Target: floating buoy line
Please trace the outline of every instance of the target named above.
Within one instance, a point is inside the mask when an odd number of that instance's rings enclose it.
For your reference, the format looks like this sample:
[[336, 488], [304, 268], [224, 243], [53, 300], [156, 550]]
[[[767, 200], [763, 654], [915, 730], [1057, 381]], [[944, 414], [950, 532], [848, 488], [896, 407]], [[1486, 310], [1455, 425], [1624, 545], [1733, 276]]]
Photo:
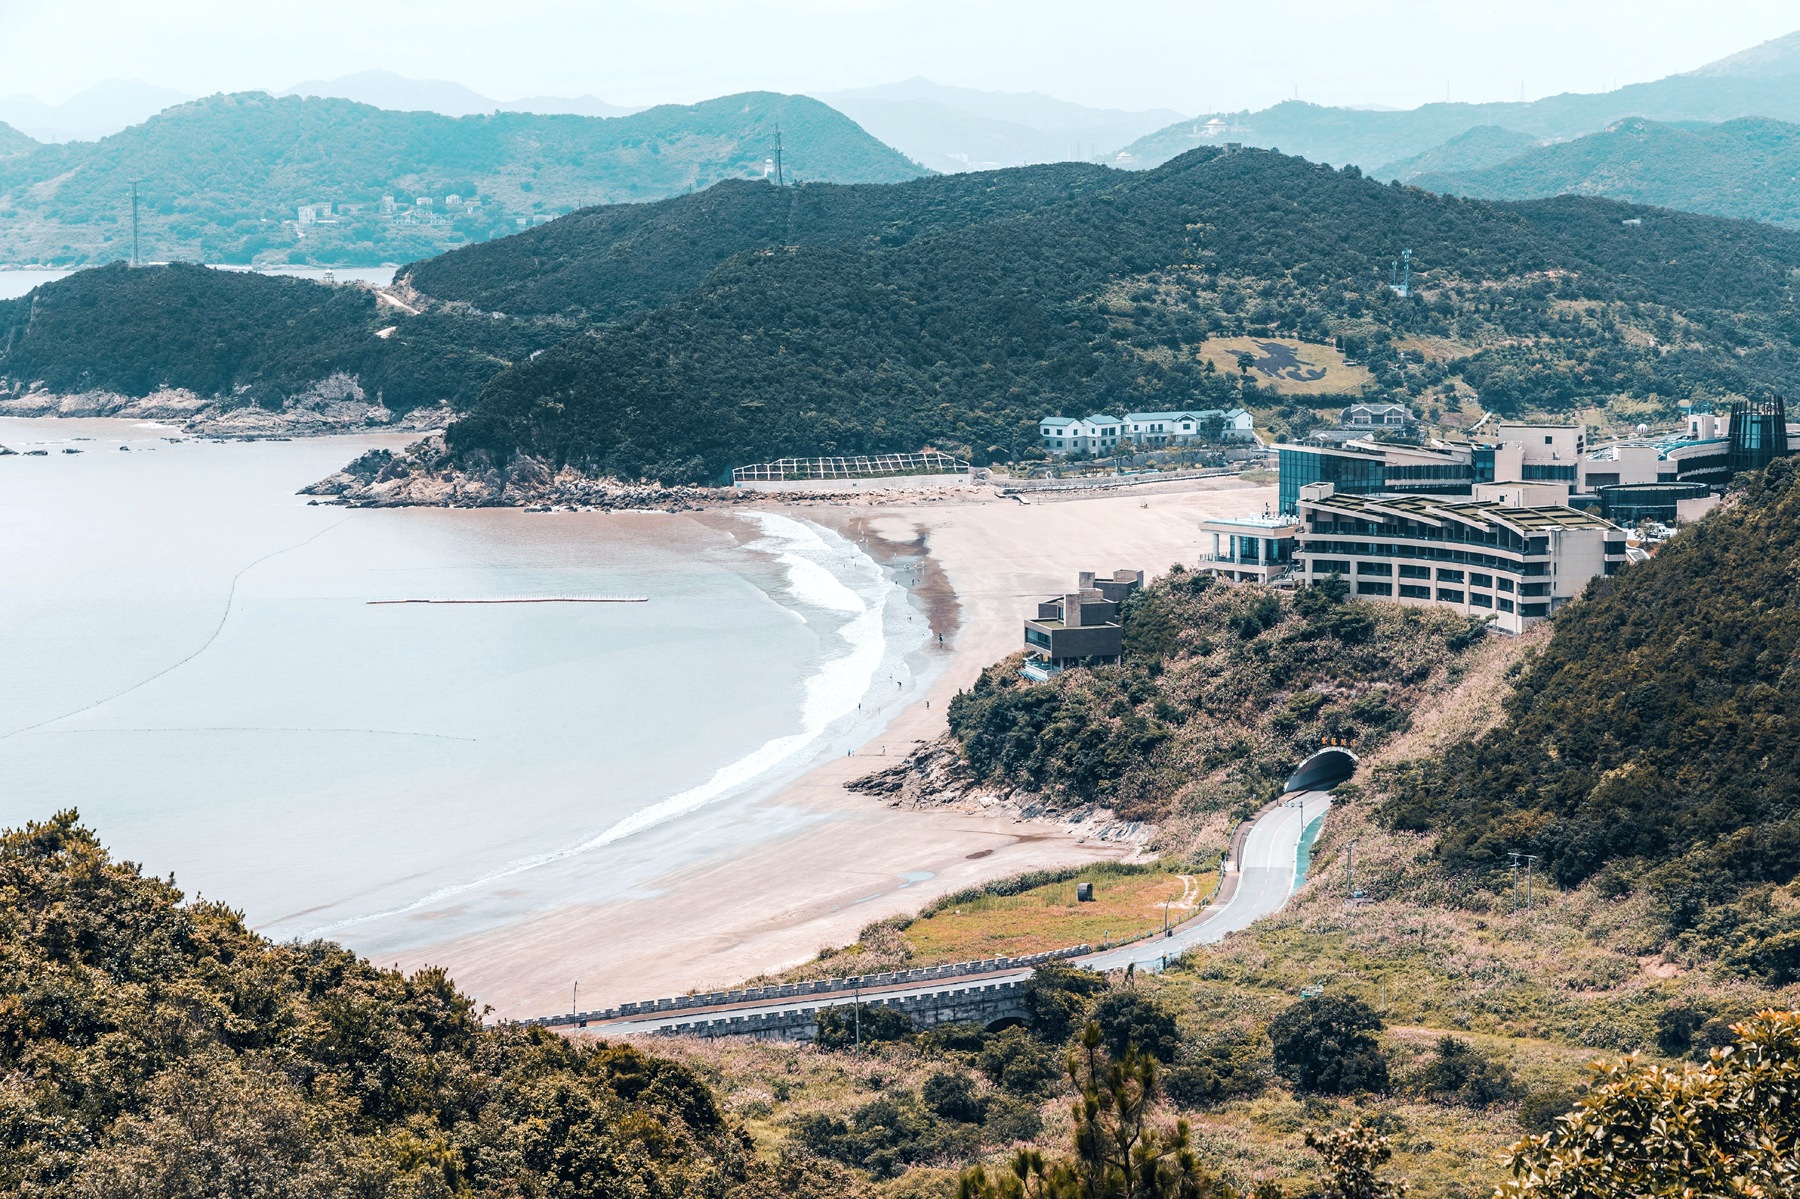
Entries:
[[365, 601], [369, 605], [432, 604], [465, 605], [516, 604], [577, 604], [646, 603], [649, 597], [637, 596], [633, 597], [531, 597], [509, 598], [423, 598], [381, 599]]

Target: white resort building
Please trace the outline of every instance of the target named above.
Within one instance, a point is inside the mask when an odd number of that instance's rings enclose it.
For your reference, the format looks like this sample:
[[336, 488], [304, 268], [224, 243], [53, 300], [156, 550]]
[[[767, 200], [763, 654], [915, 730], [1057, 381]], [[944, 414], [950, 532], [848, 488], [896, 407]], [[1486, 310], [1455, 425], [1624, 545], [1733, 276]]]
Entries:
[[1083, 418], [1047, 417], [1040, 420], [1040, 434], [1044, 447], [1052, 453], [1113, 452], [1124, 445], [1147, 448], [1215, 440], [1254, 441], [1254, 417], [1243, 409], [1127, 413], [1123, 418], [1098, 413]]
[[1518, 633], [1552, 614], [1580, 592], [1596, 576], [1613, 574], [1627, 562], [1626, 532], [1597, 515], [1562, 506], [1514, 507], [1493, 500], [1443, 496], [1339, 493], [1330, 482], [1303, 485], [1298, 498], [1299, 540], [1295, 551], [1300, 579], [1310, 584], [1332, 574], [1344, 576], [1358, 598], [1447, 606], [1473, 618], [1492, 618], [1496, 628]]

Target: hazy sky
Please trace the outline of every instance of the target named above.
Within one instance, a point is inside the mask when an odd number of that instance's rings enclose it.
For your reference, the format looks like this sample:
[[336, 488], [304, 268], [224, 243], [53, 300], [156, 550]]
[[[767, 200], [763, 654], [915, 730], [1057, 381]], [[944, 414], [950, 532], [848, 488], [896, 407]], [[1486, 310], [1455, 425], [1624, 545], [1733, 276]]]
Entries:
[[739, 90], [826, 91], [925, 75], [939, 82], [1005, 90], [1036, 90], [1095, 105], [1199, 110], [1264, 105], [1295, 94], [1321, 103], [1411, 105], [1437, 99], [1491, 100], [1600, 89], [1680, 71], [1800, 28], [1800, 4], [1788, 0], [1174, 0], [309, 0], [0, 0], [0, 95], [26, 91], [55, 102], [109, 76], [134, 77], [194, 93], [265, 88], [381, 67], [415, 77], [453, 79], [494, 98], [588, 92], [617, 103], [688, 101]]

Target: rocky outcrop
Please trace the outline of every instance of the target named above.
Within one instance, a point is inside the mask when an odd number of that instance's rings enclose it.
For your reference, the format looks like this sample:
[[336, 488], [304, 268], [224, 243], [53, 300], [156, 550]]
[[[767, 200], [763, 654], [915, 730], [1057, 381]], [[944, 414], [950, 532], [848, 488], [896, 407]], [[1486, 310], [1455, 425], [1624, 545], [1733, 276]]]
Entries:
[[286, 397], [277, 409], [231, 399], [207, 398], [185, 389], [163, 389], [139, 398], [101, 390], [67, 395], [38, 390], [0, 399], [0, 415], [19, 417], [102, 417], [169, 422], [199, 436], [242, 438], [318, 436], [382, 429], [422, 432], [446, 427], [454, 415], [446, 404], [399, 414], [368, 398], [356, 377], [339, 372], [318, 381], [302, 392]]
[[891, 807], [950, 807], [968, 811], [1009, 813], [1018, 819], [1052, 822], [1080, 841], [1090, 840], [1131, 845], [1141, 850], [1155, 834], [1155, 825], [1119, 819], [1111, 809], [1091, 806], [1060, 810], [1047, 805], [1041, 796], [1032, 793], [998, 790], [977, 780], [964, 763], [953, 738], [945, 734], [912, 752], [902, 763], [849, 782], [846, 789], [887, 799]]
[[733, 489], [636, 483], [592, 477], [567, 466], [556, 470], [527, 455], [518, 455], [502, 466], [478, 451], [460, 464], [447, 452], [441, 434], [433, 434], [395, 454], [385, 450], [371, 451], [332, 475], [304, 489], [302, 494], [330, 498], [353, 507], [453, 506], [466, 507], [567, 507], [609, 510], [650, 508], [674, 511], [697, 510], [754, 501], [757, 497]]

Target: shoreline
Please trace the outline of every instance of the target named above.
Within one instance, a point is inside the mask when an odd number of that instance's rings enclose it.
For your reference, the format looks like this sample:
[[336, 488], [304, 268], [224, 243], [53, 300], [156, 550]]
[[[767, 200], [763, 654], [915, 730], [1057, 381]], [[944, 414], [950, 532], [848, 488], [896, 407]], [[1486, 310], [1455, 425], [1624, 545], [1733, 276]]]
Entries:
[[910, 559], [917, 565], [914, 598], [945, 642], [941, 666], [905, 705], [847, 755], [824, 757], [750, 803], [750, 813], [781, 813], [793, 831], [677, 868], [655, 879], [654, 898], [555, 908], [501, 929], [429, 945], [399, 960], [405, 968], [441, 964], [497, 1018], [524, 1018], [560, 1011], [572, 979], [580, 979], [584, 1005], [598, 1006], [723, 987], [810, 961], [821, 949], [849, 944], [868, 923], [917, 910], [941, 895], [1019, 872], [1126, 857], [1137, 844], [1094, 839], [1094, 828], [1057, 820], [1026, 820], [996, 800], [906, 810], [897, 801], [850, 791], [848, 783], [900, 761], [914, 747], [943, 735], [948, 701], [990, 665], [1013, 652], [1029, 601], [1069, 586], [1078, 570], [1144, 569], [1150, 577], [1199, 557], [1197, 522], [1205, 516], [1258, 512], [1274, 490], [1227, 477], [1156, 495], [1104, 495], [1026, 507], [990, 494], [944, 499], [774, 506], [776, 510], [832, 529], [888, 564]]

